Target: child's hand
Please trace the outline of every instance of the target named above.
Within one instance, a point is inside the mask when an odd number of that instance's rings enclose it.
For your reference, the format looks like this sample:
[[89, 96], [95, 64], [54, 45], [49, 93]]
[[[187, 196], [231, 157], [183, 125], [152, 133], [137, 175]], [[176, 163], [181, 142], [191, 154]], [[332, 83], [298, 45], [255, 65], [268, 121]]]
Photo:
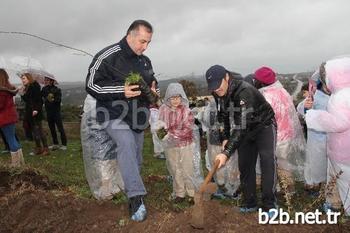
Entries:
[[166, 128], [162, 128], [158, 130], [157, 131], [157, 135], [160, 140], [162, 140], [167, 134], [167, 130], [164, 129]]

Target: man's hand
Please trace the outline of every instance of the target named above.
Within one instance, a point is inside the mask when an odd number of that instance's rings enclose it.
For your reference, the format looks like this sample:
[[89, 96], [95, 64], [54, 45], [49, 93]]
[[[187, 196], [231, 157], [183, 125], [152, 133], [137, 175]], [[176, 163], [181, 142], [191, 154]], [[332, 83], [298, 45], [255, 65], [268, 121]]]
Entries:
[[159, 97], [159, 94], [157, 92], [156, 85], [156, 81], [154, 81], [152, 82], [151, 91], [152, 91], [158, 95]]
[[215, 158], [215, 160], [219, 160], [220, 162], [218, 166], [218, 169], [225, 165], [226, 162], [228, 158], [225, 154], [221, 153], [219, 154], [217, 154]]
[[124, 93], [126, 98], [130, 98], [138, 96], [141, 94], [141, 91], [134, 91], [133, 89], [139, 88], [139, 85], [129, 85], [131, 86], [125, 85], [124, 88]]
[[32, 114], [33, 117], [37, 115], [38, 113], [38, 111], [33, 111]]

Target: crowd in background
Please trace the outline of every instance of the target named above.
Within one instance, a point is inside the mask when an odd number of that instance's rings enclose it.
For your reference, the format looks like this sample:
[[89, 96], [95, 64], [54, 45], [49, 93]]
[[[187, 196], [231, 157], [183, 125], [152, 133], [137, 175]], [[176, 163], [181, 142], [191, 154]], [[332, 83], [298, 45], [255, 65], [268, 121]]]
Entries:
[[[33, 140], [35, 144], [33, 147], [33, 151], [28, 154], [33, 155], [49, 155], [50, 149], [54, 150], [58, 149], [67, 150], [67, 141], [61, 117], [61, 90], [56, 86], [57, 82], [53, 77], [45, 77], [45, 81], [43, 89], [31, 73], [22, 73], [19, 75], [23, 86], [16, 87], [10, 83], [8, 74], [5, 69], [0, 69], [0, 123], [2, 139], [5, 146], [5, 151], [8, 150], [11, 154], [11, 166], [16, 167], [22, 166], [24, 162], [23, 152], [18, 138], [16, 132], [16, 124], [18, 121], [18, 116], [16, 106], [14, 102], [14, 96], [19, 94], [24, 104], [24, 113], [23, 126], [26, 139]], [[46, 114], [46, 118], [52, 137], [53, 145], [49, 147], [46, 135], [42, 122], [44, 118], [43, 106], [45, 106]], [[56, 130], [56, 125], [61, 135], [61, 146], [59, 146]]]

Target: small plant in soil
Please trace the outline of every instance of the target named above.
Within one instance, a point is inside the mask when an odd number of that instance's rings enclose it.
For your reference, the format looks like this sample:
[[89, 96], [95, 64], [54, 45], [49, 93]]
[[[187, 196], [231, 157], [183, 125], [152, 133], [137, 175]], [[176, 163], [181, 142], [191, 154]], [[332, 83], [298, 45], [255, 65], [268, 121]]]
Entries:
[[142, 79], [141, 75], [138, 73], [134, 72], [130, 72], [126, 78], [125, 81], [125, 85], [135, 85], [139, 84], [139, 83]]

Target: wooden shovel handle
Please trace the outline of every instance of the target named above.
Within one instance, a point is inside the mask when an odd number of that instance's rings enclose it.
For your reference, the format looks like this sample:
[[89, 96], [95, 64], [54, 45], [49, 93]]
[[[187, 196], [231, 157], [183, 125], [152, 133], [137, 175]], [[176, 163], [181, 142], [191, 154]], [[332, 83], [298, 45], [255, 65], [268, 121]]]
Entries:
[[201, 193], [202, 192], [204, 188], [211, 180], [213, 176], [218, 168], [220, 162], [219, 160], [215, 160], [215, 164], [214, 165], [205, 178], [205, 179], [200, 188]]

